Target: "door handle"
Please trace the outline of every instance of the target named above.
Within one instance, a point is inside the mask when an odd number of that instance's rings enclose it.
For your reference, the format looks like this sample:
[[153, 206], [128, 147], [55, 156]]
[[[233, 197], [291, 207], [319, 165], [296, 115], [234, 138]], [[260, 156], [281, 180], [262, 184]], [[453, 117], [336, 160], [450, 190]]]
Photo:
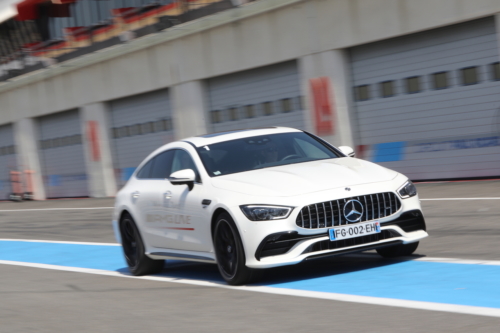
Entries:
[[133, 199], [137, 199], [140, 195], [140, 192], [138, 191], [136, 191], [132, 193], [132, 197]]
[[163, 193], [163, 206], [166, 207], [170, 207], [171, 209], [172, 202], [171, 204], [172, 192], [170, 191], [165, 191], [167, 192]]

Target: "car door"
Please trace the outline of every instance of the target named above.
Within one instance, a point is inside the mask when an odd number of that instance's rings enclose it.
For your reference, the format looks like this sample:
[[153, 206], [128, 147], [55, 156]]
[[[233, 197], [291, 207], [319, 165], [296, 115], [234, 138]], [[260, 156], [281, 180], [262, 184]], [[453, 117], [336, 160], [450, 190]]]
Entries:
[[211, 250], [210, 221], [207, 211], [202, 204], [203, 199], [207, 199], [206, 190], [202, 183], [199, 172], [189, 152], [183, 149], [175, 149], [170, 172], [173, 173], [180, 170], [191, 169], [196, 173], [196, 181], [191, 191], [187, 185], [172, 185], [171, 183], [165, 184], [164, 201], [165, 215], [168, 220], [168, 225], [165, 230], [165, 247], [175, 249], [182, 250], [207, 252]]

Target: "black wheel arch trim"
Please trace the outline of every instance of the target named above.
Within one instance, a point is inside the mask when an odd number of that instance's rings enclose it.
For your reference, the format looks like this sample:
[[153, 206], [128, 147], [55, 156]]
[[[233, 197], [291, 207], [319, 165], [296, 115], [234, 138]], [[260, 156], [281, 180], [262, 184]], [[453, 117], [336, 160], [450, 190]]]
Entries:
[[120, 214], [120, 218], [118, 220], [118, 226], [120, 233], [121, 238], [122, 236], [122, 240], [123, 242], [123, 237], [121, 227], [121, 223], [124, 216], [126, 214], [130, 215], [130, 218], [131, 216], [133, 222], [135, 225], [143, 244], [146, 250], [146, 246], [147, 246], [144, 240], [144, 238], [140, 229], [138, 225], [137, 224], [136, 220], [132, 213], [128, 210], [127, 209], [123, 209]]
[[[240, 228], [237, 222], [236, 223], [237, 220], [230, 211], [229, 209], [222, 207], [217, 207], [212, 214], [211, 221], [211, 230], [212, 240], [213, 238], [213, 233], [215, 229], [215, 223], [219, 215], [220, 215], [225, 212], [226, 213], [230, 216], [234, 223], [239, 234], [241, 239], [241, 237], [242, 233]], [[243, 244], [243, 239], [242, 242]]]

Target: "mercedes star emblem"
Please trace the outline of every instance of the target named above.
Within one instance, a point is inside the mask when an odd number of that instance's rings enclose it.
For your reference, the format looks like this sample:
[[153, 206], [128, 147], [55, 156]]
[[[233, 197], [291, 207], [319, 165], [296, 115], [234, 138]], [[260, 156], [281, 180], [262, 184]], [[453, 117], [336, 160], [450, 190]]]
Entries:
[[364, 209], [363, 205], [357, 200], [352, 199], [354, 200], [349, 200], [344, 206], [343, 210], [344, 216], [348, 222], [352, 222], [351, 223], [360, 221], [363, 215]]

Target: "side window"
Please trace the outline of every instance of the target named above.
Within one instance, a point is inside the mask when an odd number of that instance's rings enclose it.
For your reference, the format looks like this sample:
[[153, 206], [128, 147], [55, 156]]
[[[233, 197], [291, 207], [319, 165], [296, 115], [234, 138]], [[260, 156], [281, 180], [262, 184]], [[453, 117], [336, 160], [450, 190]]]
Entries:
[[196, 181], [201, 183], [201, 179], [198, 171], [189, 153], [185, 151], [180, 149], [176, 149], [175, 154], [173, 159], [171, 173], [173, 173], [177, 171], [187, 169], [191, 169], [195, 172], [196, 176]]
[[461, 69], [462, 77], [462, 84], [465, 85], [473, 85], [478, 83], [478, 72], [477, 67], [469, 67]]
[[365, 101], [370, 99], [370, 92], [369, 90], [370, 86], [368, 85], [363, 85], [355, 87], [355, 96], [357, 101]]
[[146, 179], [150, 178], [150, 173], [153, 162], [154, 159], [152, 159], [146, 163], [137, 174], [137, 178], [140, 179]]
[[154, 164], [153, 164], [150, 178], [159, 179], [165, 179], [169, 177], [172, 163], [172, 159], [174, 154], [174, 150], [170, 150], [165, 152], [161, 153], [154, 158]]
[[394, 88], [394, 81], [384, 81], [386, 82], [381, 82], [380, 85], [381, 96], [384, 98], [389, 97], [391, 97], [395, 95]]
[[434, 89], [438, 90], [441, 89], [445, 89], [449, 87], [448, 80], [448, 73], [446, 72], [440, 72], [432, 74], [434, 83]]
[[319, 148], [308, 142], [304, 141], [300, 139], [295, 139], [295, 140], [298, 145], [304, 152], [306, 156], [306, 157], [318, 159], [323, 159], [330, 158], [330, 156]]
[[407, 92], [408, 94], [412, 94], [416, 93], [421, 92], [420, 82], [420, 78], [419, 76], [416, 76], [412, 77], [406, 78], [406, 84]]

